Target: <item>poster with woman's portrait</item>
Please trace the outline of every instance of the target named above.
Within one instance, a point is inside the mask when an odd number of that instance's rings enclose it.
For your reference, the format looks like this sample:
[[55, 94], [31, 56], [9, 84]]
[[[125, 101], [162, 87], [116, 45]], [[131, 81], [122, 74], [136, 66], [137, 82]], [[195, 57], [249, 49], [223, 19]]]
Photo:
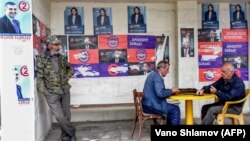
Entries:
[[64, 12], [64, 20], [65, 30], [65, 34], [84, 34], [84, 12], [83, 7], [66, 7], [65, 11]]
[[147, 32], [146, 27], [146, 10], [145, 6], [128, 6], [128, 33], [145, 33]]
[[233, 3], [231, 4], [230, 5], [230, 23], [231, 29], [247, 29], [247, 16], [246, 3]]
[[202, 28], [205, 29], [219, 29], [219, 20], [218, 22], [219, 16], [219, 5], [214, 3], [203, 3], [202, 6]]
[[194, 29], [192, 28], [183, 28], [179, 29], [181, 30], [181, 57], [194, 57]]
[[96, 35], [109, 34], [113, 34], [112, 17], [112, 9], [110, 8], [93, 8], [93, 16], [94, 30], [94, 34]]

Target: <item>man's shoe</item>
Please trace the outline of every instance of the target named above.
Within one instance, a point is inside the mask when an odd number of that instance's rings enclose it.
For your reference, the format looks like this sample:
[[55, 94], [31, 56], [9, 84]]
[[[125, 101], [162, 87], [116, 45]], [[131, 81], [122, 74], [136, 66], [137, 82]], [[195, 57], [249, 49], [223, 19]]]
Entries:
[[70, 140], [71, 141], [77, 141], [77, 140], [75, 135], [71, 137]]
[[68, 136], [67, 135], [64, 131], [63, 133], [61, 133], [60, 141], [70, 141], [70, 137]]

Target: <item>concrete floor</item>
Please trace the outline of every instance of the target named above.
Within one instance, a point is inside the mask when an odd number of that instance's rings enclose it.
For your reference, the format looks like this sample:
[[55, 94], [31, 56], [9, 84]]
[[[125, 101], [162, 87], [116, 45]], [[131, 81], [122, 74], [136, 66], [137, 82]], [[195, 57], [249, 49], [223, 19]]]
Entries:
[[[125, 120], [127, 121], [123, 121], [95, 122], [86, 122], [88, 123], [82, 122], [77, 122], [73, 123], [75, 126], [77, 130], [76, 134], [77, 138], [78, 141], [135, 141], [137, 140], [138, 130], [138, 125], [135, 131], [134, 138], [132, 139], [129, 138], [132, 127], [134, 121], [132, 120]], [[60, 133], [60, 129], [58, 125], [57, 124], [53, 124], [52, 129], [49, 133], [45, 139], [45, 141], [59, 141]], [[147, 120], [145, 125], [145, 129], [142, 130], [142, 136], [141, 141], [150, 141], [150, 124], [154, 124], [151, 120]], [[246, 114], [245, 115], [245, 123], [246, 125], [250, 125], [250, 113]], [[195, 124], [198, 125], [200, 124], [200, 119], [195, 119]], [[226, 120], [225, 124], [230, 124], [230, 120]], [[182, 120], [180, 124], [184, 124], [184, 120]]]

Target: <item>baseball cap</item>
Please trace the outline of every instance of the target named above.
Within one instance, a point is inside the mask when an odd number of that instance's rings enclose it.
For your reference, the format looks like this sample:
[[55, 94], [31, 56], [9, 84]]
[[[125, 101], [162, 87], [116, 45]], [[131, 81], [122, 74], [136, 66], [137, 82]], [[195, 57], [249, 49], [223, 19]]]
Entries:
[[59, 39], [54, 35], [50, 36], [47, 40], [47, 43], [54, 44], [60, 44], [61, 43]]

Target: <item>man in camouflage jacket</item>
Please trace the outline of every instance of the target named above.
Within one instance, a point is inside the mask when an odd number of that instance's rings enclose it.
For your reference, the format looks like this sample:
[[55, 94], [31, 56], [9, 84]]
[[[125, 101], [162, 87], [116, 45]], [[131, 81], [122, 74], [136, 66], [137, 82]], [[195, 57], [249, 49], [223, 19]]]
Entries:
[[47, 47], [44, 53], [38, 57], [37, 70], [37, 83], [38, 93], [44, 94], [51, 111], [57, 120], [61, 128], [62, 133], [61, 134], [61, 141], [76, 141], [75, 133], [76, 131], [75, 127], [70, 123], [71, 114], [70, 111], [70, 89], [71, 85], [68, 82], [70, 78], [74, 73], [69, 64], [66, 57], [65, 57], [59, 53], [60, 47], [60, 42], [56, 36], [50, 36], [47, 41]]

